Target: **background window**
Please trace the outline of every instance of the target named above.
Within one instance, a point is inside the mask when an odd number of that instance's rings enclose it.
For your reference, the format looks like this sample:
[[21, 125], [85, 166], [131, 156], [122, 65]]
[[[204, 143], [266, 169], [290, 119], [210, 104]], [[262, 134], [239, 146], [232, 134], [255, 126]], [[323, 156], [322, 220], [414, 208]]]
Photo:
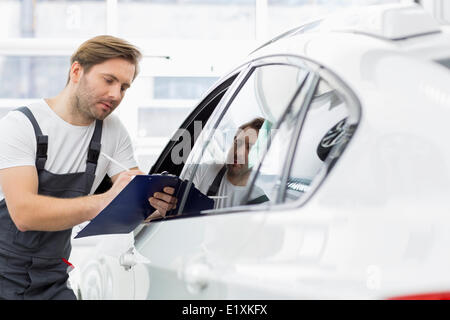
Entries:
[[119, 35], [126, 37], [169, 38], [192, 39], [253, 39], [255, 32], [255, 0], [236, 1], [163, 1], [118, 0], [118, 13]]
[[106, 2], [103, 0], [73, 0], [69, 1], [61, 0], [2, 0], [0, 6], [0, 38], [56, 38], [79, 37], [86, 38], [106, 33]]
[[178, 108], [156, 107], [141, 107], [138, 111], [138, 119], [139, 135], [142, 137], [162, 137], [164, 138], [171, 137], [191, 111], [191, 108]]
[[213, 84], [218, 78], [216, 77], [154, 77], [154, 99], [199, 99]]
[[66, 56], [0, 56], [0, 97], [9, 99], [16, 98], [24, 99], [33, 98], [52, 97], [59, 93], [65, 86], [67, 79], [70, 66], [70, 57]]

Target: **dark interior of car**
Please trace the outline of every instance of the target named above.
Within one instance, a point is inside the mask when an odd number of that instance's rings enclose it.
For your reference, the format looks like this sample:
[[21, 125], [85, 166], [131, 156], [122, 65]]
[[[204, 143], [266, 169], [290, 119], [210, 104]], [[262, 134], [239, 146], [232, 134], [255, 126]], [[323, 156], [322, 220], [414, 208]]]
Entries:
[[[184, 129], [188, 131], [191, 137], [195, 137], [191, 141], [191, 145], [189, 149], [191, 151], [197, 138], [194, 134], [194, 121], [200, 121], [203, 128], [214, 110], [237, 75], [237, 73], [220, 85], [204, 99], [202, 101], [195, 110], [191, 113], [180, 127], [180, 129]], [[149, 174], [159, 173], [166, 171], [170, 174], [178, 176], [180, 175], [184, 166], [184, 163], [176, 164], [172, 161], [171, 153], [173, 149], [183, 138], [175, 134], [168, 143], [158, 159], [150, 169]], [[183, 159], [187, 159], [187, 155], [183, 155]]]

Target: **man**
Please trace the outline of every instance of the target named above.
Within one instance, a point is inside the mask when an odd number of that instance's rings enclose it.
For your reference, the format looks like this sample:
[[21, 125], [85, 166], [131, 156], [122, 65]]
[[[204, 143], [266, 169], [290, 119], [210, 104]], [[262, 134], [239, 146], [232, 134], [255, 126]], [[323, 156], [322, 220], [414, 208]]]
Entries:
[[[225, 164], [209, 163], [204, 163], [199, 165], [193, 179], [193, 183], [200, 191], [208, 196], [215, 198], [214, 208], [216, 209], [241, 205], [247, 193], [247, 183], [252, 171], [252, 167], [249, 161], [249, 154], [258, 140], [259, 132], [266, 120], [262, 118], [255, 118], [239, 127], [233, 139], [233, 144], [228, 152]], [[250, 198], [246, 204], [258, 204], [269, 200], [261, 188], [254, 186]], [[187, 173], [182, 175], [187, 178], [191, 177], [188, 168]]]
[[[55, 97], [42, 100], [25, 108], [11, 112], [0, 121], [0, 299], [75, 299], [74, 292], [65, 285], [68, 278], [66, 262], [70, 255], [71, 249], [70, 239], [72, 227], [86, 221], [91, 220], [116, 197], [135, 175], [142, 174], [138, 169], [134, 158], [130, 138], [118, 118], [110, 114], [117, 108], [138, 72], [138, 63], [142, 55], [136, 48], [124, 40], [110, 36], [98, 36], [83, 43], [73, 55], [66, 87]], [[161, 215], [175, 206], [176, 199], [170, 195], [174, 190], [168, 187], [148, 199]], [[113, 184], [110, 190], [102, 194], [92, 195], [106, 174], [111, 177]], [[111, 162], [105, 157], [99, 156], [100, 152], [104, 153], [131, 170], [127, 171]]]

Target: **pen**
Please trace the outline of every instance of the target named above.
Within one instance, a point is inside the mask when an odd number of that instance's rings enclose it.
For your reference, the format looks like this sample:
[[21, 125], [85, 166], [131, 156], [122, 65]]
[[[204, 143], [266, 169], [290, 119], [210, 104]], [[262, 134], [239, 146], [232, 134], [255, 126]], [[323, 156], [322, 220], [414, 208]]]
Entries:
[[129, 168], [126, 167], [114, 159], [102, 152], [99, 153], [104, 156], [104, 157], [120, 167], [127, 171], [130, 171]]

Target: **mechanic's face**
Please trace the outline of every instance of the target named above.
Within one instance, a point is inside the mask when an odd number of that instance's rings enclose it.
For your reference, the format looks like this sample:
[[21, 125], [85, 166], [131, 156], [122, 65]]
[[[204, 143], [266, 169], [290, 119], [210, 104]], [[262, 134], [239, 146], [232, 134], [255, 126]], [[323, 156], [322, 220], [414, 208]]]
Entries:
[[104, 120], [119, 105], [125, 94], [126, 89], [130, 87], [135, 71], [135, 65], [125, 59], [115, 58], [93, 66], [87, 73], [81, 72], [75, 96], [75, 104], [79, 112], [89, 119], [93, 119]]
[[250, 172], [248, 160], [248, 155], [252, 147], [256, 143], [258, 136], [258, 130], [248, 127], [243, 130], [239, 130], [238, 134], [234, 138], [234, 142], [232, 148], [228, 151], [227, 162], [228, 174], [232, 176], [240, 176]]

